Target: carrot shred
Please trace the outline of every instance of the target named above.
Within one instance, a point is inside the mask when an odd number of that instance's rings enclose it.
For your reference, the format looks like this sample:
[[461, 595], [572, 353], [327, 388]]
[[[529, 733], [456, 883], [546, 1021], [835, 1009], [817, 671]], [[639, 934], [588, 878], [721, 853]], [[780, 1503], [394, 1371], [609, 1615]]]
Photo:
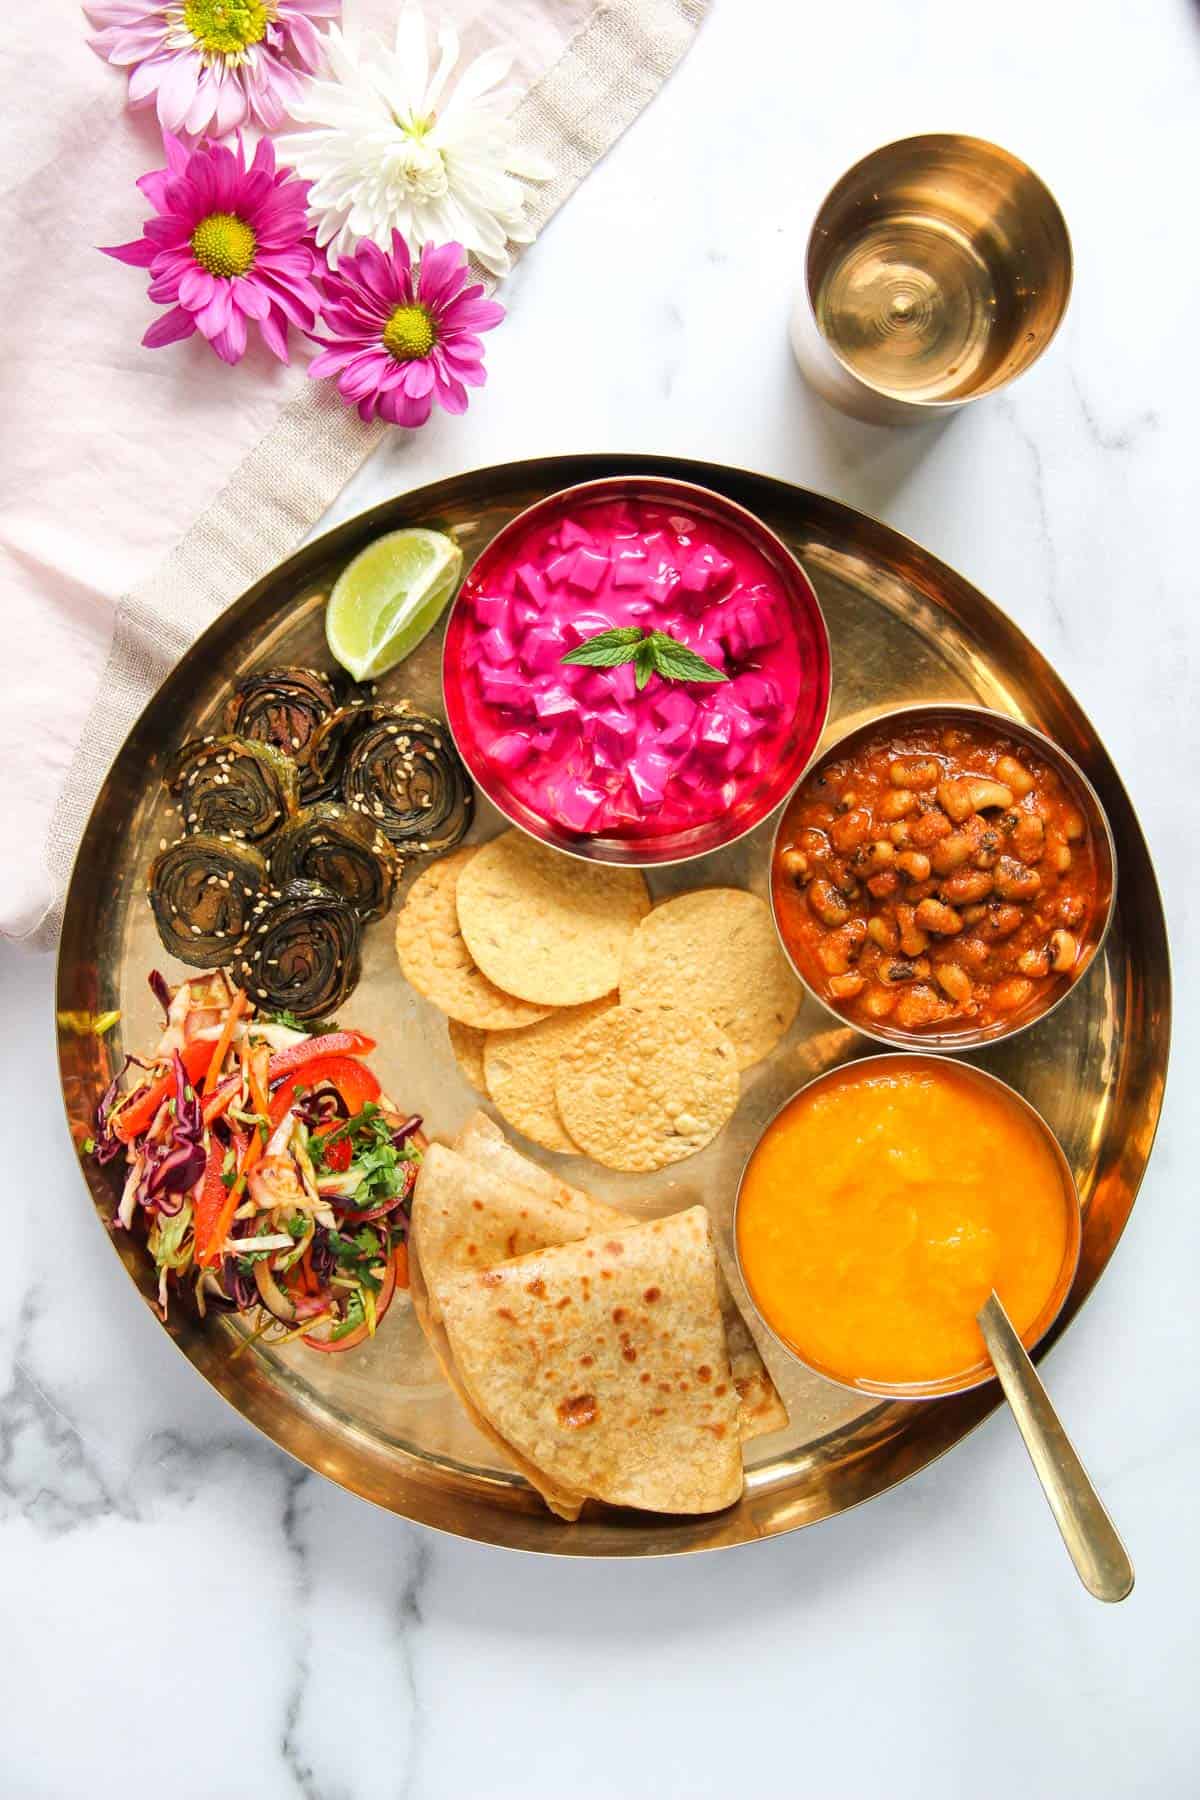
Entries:
[[214, 1091], [220, 1078], [220, 1071], [231, 1044], [234, 1029], [246, 1006], [248, 997], [245, 990], [236, 988], [205, 1078], [202, 1094], [207, 1097]]
[[403, 1241], [396, 1245], [394, 1253], [395, 1272], [397, 1286], [406, 1290], [410, 1287], [409, 1254], [407, 1242]]

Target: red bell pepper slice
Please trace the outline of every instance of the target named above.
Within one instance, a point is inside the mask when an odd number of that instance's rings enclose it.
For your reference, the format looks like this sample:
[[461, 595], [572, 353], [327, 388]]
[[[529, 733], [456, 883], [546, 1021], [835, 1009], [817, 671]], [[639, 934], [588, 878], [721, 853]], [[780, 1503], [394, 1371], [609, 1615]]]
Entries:
[[[162, 1103], [175, 1094], [175, 1077], [173, 1067], [168, 1067], [167, 1073], [155, 1079], [117, 1112], [112, 1122], [113, 1133], [124, 1142], [129, 1143], [149, 1127]], [[195, 1039], [184, 1046], [180, 1054], [189, 1083], [196, 1088], [209, 1068], [216, 1045], [212, 1040]]]
[[353, 1116], [368, 1102], [377, 1101], [381, 1093], [380, 1082], [364, 1064], [347, 1055], [330, 1055], [312, 1061], [282, 1081], [271, 1097], [269, 1117], [273, 1132], [293, 1103], [298, 1089], [308, 1090], [326, 1082], [335, 1087]]
[[202, 1265], [217, 1262], [218, 1256], [212, 1252], [223, 1241], [224, 1233], [217, 1237], [217, 1228], [228, 1197], [228, 1191], [222, 1179], [225, 1151], [216, 1138], [211, 1138], [209, 1146], [206, 1165], [199, 1198], [195, 1204], [194, 1219], [195, 1253], [197, 1262]]
[[376, 1041], [361, 1032], [347, 1029], [308, 1039], [272, 1056], [269, 1071], [269, 1079], [272, 1084], [312, 1061], [331, 1056], [364, 1057], [376, 1048]]
[[[268, 1070], [268, 1084], [273, 1085], [314, 1061], [330, 1056], [357, 1057], [368, 1055], [376, 1046], [375, 1040], [358, 1031], [344, 1031], [313, 1038], [278, 1053], [271, 1058]], [[204, 1101], [204, 1116], [206, 1125], [224, 1112], [241, 1086], [241, 1075], [234, 1075], [217, 1087]]]

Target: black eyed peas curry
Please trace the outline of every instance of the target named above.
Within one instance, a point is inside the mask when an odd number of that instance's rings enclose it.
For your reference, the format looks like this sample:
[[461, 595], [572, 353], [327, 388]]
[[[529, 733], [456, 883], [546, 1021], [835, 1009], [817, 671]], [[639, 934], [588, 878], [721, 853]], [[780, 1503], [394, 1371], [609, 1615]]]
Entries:
[[987, 724], [938, 723], [936, 719], [894, 735], [886, 729], [809, 775], [790, 802], [779, 834], [772, 876], [777, 918], [791, 956], [814, 990], [852, 1023], [915, 1033], [985, 1027], [1023, 1013], [1053, 984], [1065, 990], [1103, 924], [1109, 893], [1100, 894], [1096, 849], [1083, 811], [1056, 768], [1025, 743], [1006, 738]]

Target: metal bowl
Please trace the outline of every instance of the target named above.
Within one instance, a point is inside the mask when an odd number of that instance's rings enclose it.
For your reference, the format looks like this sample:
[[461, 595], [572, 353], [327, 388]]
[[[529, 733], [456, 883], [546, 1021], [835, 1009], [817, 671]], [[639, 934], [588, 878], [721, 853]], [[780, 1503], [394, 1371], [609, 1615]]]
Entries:
[[[690, 860], [726, 847], [761, 824], [793, 789], [820, 739], [827, 720], [831, 686], [829, 636], [813, 584], [798, 561], [775, 534], [752, 513], [720, 494], [694, 484], [651, 475], [630, 475], [580, 483], [546, 497], [517, 515], [494, 537], [464, 578], [447, 625], [442, 671], [447, 720], [459, 754], [482, 794], [514, 825], [540, 841], [583, 860], [641, 868], [658, 867]], [[572, 833], [543, 817], [510, 791], [498, 771], [488, 765], [475, 740], [464, 701], [462, 652], [472, 596], [530, 527], [600, 500], [656, 501], [711, 520], [743, 536], [770, 565], [788, 605], [800, 639], [801, 652], [817, 675], [794, 718], [787, 750], [760, 786], [715, 820], [657, 836], [584, 835]]]
[[[923, 1400], [964, 1393], [994, 1378], [996, 1372], [986, 1354], [981, 1362], [951, 1376], [920, 1383], [883, 1383], [866, 1379], [849, 1378], [808, 1359], [778, 1333], [760, 1306], [742, 1263], [738, 1218], [747, 1173], [759, 1149], [780, 1118], [797, 1099], [843, 1075], [847, 1067], [869, 1065], [873, 1070], [912, 1069], [916, 1060], [911, 1054], [894, 1053], [853, 1059], [834, 1066], [801, 1087], [779, 1108], [761, 1134], [743, 1167], [734, 1200], [732, 1235], [738, 1271], [758, 1318], [780, 1348], [801, 1366], [844, 1389], [894, 1400]], [[1073, 1287], [1079, 1263], [1082, 1239], [1082, 1215], [1076, 1183], [1063, 1149], [1043, 1117], [1017, 1090], [994, 1075], [971, 1064], [956, 1062], [954, 1066], [978, 1086], [1003, 1093], [1031, 1120], [1053, 1156], [1062, 1182], [1068, 1222], [1068, 1241], [1057, 1280], [1034, 1321], [1021, 1336], [1025, 1348], [1031, 1352], [1055, 1322]]]
[[[967, 704], [933, 702], [882, 712], [838, 738], [803, 774], [781, 812], [771, 847], [771, 907], [778, 938], [791, 966], [805, 988], [826, 1012], [867, 1039], [889, 1047], [940, 1053], [965, 1052], [1011, 1038], [1052, 1014], [1078, 983], [1100, 952], [1114, 916], [1117, 884], [1115, 843], [1106, 813], [1093, 785], [1069, 754], [1040, 731], [1002, 712]], [[883, 1021], [870, 1026], [841, 1011], [813, 985], [800, 961], [793, 955], [779, 917], [775, 874], [781, 838], [794, 792], [821, 769], [855, 752], [867, 741], [892, 732], [897, 737], [932, 720], [990, 726], [1000, 734], [1024, 744], [1052, 764], [1083, 812], [1098, 864], [1097, 905], [1074, 969], [1060, 980], [1046, 982], [1025, 1010], [981, 1028], [959, 1023], [940, 1031], [908, 1031]]]

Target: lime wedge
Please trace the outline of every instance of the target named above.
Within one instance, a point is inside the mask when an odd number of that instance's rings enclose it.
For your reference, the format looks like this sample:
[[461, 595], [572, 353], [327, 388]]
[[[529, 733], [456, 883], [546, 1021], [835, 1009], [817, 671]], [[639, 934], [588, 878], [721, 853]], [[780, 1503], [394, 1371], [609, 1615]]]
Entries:
[[334, 585], [326, 610], [326, 637], [333, 656], [358, 682], [374, 679], [396, 666], [418, 646], [436, 622], [456, 588], [462, 572], [462, 551], [447, 535], [423, 528], [406, 528], [386, 535], [366, 547], [344, 570]]

